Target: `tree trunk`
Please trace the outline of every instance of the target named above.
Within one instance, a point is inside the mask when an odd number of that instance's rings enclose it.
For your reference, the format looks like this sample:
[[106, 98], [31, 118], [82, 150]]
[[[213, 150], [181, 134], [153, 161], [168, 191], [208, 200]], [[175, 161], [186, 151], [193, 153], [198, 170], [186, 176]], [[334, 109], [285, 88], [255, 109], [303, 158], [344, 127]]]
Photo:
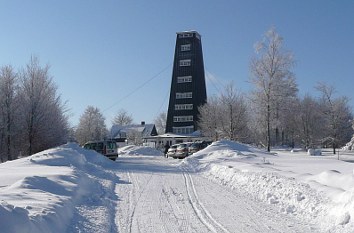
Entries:
[[7, 143], [6, 141], [7, 145], [7, 158], [8, 160], [12, 160], [11, 151], [11, 118], [10, 113], [8, 113], [7, 118]]
[[271, 134], [270, 129], [270, 105], [268, 102], [267, 107], [267, 151], [270, 152], [270, 132]]
[[34, 118], [33, 113], [31, 115], [29, 127], [28, 132], [28, 141], [29, 145], [28, 150], [28, 155], [29, 157], [32, 153], [33, 149], [33, 137], [34, 139], [33, 132], [34, 128], [33, 127], [33, 123], [34, 119], [32, 118]]

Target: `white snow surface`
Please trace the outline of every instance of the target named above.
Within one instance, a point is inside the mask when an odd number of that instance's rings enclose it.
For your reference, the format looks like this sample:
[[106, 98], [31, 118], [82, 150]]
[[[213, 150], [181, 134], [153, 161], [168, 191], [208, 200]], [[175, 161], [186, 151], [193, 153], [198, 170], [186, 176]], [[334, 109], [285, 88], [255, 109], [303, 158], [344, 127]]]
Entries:
[[132, 145], [127, 145], [129, 146], [125, 146], [118, 149], [119, 156], [137, 156], [141, 155], [148, 156], [162, 156], [163, 154], [162, 152], [153, 148], [149, 147], [144, 147]]
[[308, 156], [306, 152], [299, 150], [276, 149], [271, 154], [251, 146], [228, 141], [219, 141], [183, 160], [165, 158], [160, 151], [146, 147], [128, 146], [119, 149], [119, 158], [114, 162], [93, 151], [83, 149], [76, 144], [69, 144], [41, 152], [32, 156], [0, 164], [0, 232], [21, 232], [154, 232], [354, 232], [354, 154], [350, 152], [342, 152], [341, 159], [348, 162], [339, 160], [328, 152], [324, 152], [322, 156]]

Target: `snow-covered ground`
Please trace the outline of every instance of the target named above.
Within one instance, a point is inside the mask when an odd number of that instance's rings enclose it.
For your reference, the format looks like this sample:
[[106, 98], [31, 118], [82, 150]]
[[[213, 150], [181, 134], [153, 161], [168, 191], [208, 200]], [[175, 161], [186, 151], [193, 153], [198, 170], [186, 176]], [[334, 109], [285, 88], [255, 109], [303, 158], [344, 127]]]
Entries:
[[196, 169], [205, 176], [233, 189], [238, 189], [248, 193], [251, 197], [276, 206], [280, 212], [296, 216], [301, 219], [314, 223], [321, 231], [340, 232], [354, 232], [354, 153], [340, 152], [340, 158], [348, 162], [340, 161], [336, 155], [331, 155], [330, 149], [321, 156], [310, 156], [300, 150], [278, 150], [274, 153], [268, 153], [249, 146], [227, 141], [215, 142], [209, 147], [189, 157], [186, 161], [189, 167]]
[[114, 162], [92, 151], [85, 150], [73, 143], [39, 153], [30, 157], [0, 164], [0, 232], [169, 232], [354, 232], [354, 154], [341, 152], [340, 158], [349, 162], [340, 161], [328, 152], [321, 156], [308, 156], [306, 152], [281, 149], [268, 153], [249, 146], [227, 141], [220, 141], [214, 143], [205, 149], [183, 160], [165, 159], [160, 152], [153, 149], [132, 146], [121, 148], [118, 160]]

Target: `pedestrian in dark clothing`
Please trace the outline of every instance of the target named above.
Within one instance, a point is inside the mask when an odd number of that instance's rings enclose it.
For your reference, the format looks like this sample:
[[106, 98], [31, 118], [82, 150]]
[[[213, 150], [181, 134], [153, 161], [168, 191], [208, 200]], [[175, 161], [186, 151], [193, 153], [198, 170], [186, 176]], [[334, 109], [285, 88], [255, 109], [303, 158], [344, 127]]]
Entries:
[[167, 154], [168, 150], [170, 147], [168, 143], [166, 143], [164, 147], [165, 148], [164, 152], [164, 156], [167, 157]]

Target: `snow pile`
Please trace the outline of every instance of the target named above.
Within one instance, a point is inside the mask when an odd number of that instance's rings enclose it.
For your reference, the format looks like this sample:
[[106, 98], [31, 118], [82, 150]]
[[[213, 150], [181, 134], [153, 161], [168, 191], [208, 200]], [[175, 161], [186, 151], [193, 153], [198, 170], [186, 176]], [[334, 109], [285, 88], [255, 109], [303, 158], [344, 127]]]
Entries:
[[124, 155], [130, 156], [134, 155], [135, 156], [163, 156], [163, 153], [160, 151], [156, 149], [149, 147], [139, 146], [131, 145], [127, 145], [129, 146], [122, 147], [118, 149], [118, 155], [121, 156], [126, 156]]
[[250, 146], [238, 143], [231, 142], [226, 140], [221, 140], [223, 141], [218, 141], [213, 143], [209, 146], [203, 150], [195, 153], [193, 156], [199, 158], [199, 159], [204, 158], [207, 156], [209, 159], [217, 158], [218, 157], [222, 158], [227, 157], [237, 157], [237, 156], [241, 157], [251, 155], [253, 154], [252, 149]]
[[[88, 195], [92, 199], [96, 195], [102, 195], [100, 185], [96, 178], [90, 174], [100, 174], [106, 169], [113, 165], [108, 159], [92, 151], [82, 149], [77, 144], [69, 144], [64, 146], [39, 153], [29, 157], [5, 163], [0, 165], [0, 195], [1, 199], [0, 206], [0, 228], [2, 232], [12, 233], [25, 232], [65, 232], [76, 214], [74, 207], [83, 202]], [[104, 176], [109, 176], [109, 173], [105, 173]]]
[[276, 154], [267, 153], [250, 146], [228, 141], [218, 141], [205, 149], [188, 158], [184, 163], [192, 169], [203, 173], [203, 175], [233, 189], [237, 189], [249, 194], [252, 198], [278, 207], [280, 212], [294, 215], [301, 219], [312, 222], [321, 227], [324, 231], [341, 232], [350, 232], [354, 227], [354, 187], [353, 164], [336, 160], [333, 156], [314, 157], [306, 155], [306, 152], [296, 153], [281, 151]]

